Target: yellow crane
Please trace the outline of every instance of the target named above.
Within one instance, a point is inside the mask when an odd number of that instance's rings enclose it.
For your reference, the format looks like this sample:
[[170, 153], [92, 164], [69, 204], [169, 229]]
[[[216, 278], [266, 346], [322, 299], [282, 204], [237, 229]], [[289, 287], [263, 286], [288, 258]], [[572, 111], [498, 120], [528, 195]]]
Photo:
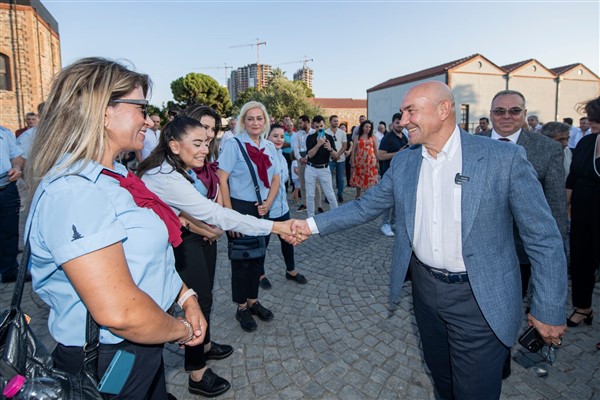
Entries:
[[232, 46], [229, 47], [232, 48], [251, 47], [256, 46], [257, 48], [257, 83], [256, 88], [257, 86], [257, 91], [260, 92], [261, 86], [261, 79], [260, 58], [260, 48], [261, 44], [266, 46], [267, 42], [260, 42], [260, 38], [256, 38], [256, 43], [240, 45]]

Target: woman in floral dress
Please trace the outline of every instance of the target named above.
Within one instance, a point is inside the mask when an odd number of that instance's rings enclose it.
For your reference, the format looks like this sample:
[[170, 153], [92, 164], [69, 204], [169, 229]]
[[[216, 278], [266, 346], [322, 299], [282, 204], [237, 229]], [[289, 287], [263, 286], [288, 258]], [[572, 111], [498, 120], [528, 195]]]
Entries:
[[350, 185], [356, 187], [356, 198], [359, 198], [363, 189], [368, 189], [376, 185], [378, 181], [377, 160], [376, 156], [375, 139], [373, 133], [373, 125], [371, 121], [367, 120], [360, 124], [358, 135], [354, 140], [351, 175]]

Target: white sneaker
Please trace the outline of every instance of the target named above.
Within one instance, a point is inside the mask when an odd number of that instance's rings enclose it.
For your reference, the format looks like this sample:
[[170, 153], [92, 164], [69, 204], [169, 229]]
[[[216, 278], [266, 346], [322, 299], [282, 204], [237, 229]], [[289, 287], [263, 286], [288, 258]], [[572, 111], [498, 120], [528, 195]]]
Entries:
[[391, 237], [395, 236], [394, 232], [392, 230], [390, 225], [388, 224], [383, 224], [380, 229], [382, 233], [386, 236]]

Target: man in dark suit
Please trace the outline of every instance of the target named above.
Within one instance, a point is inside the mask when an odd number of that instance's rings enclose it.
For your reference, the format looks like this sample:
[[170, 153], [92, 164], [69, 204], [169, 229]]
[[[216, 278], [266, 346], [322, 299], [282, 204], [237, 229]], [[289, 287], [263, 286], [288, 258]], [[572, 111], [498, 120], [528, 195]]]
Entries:
[[565, 330], [565, 308], [567, 287], [566, 262], [560, 235], [532, 166], [526, 159], [523, 148], [471, 135], [457, 127], [454, 99], [450, 89], [441, 82], [427, 82], [409, 89], [402, 103], [402, 123], [408, 130], [411, 147], [399, 153], [379, 183], [360, 198], [337, 209], [293, 224], [298, 236], [314, 234], [327, 235], [373, 219], [394, 205], [397, 228], [393, 250], [390, 301], [397, 302], [409, 264], [412, 278], [413, 305], [426, 363], [431, 371], [438, 397], [446, 399], [496, 399], [500, 397], [503, 360], [515, 342], [522, 324], [521, 282], [513, 234], [513, 220], [519, 227], [525, 247], [532, 261], [535, 290], [528, 322], [535, 327], [546, 342], [559, 346]]

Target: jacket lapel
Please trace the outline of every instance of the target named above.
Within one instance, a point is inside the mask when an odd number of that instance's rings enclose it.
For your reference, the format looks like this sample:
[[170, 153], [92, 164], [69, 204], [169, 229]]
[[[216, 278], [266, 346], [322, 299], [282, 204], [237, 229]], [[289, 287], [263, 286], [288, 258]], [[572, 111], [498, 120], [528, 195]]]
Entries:
[[419, 178], [422, 159], [422, 146], [416, 146], [415, 148], [409, 149], [410, 153], [406, 165], [405, 171], [401, 172], [405, 180], [401, 186], [406, 189], [404, 191], [405, 217], [407, 233], [411, 244], [412, 245], [414, 233], [414, 228], [416, 207], [417, 187]]
[[485, 186], [485, 180], [487, 173], [488, 163], [484, 162], [487, 157], [487, 147], [479, 146], [478, 141], [473, 139], [469, 133], [461, 131], [461, 138], [463, 165], [462, 175], [470, 179], [462, 184], [462, 203], [461, 207], [462, 219], [462, 238], [463, 242], [467, 239], [473, 226], [474, 222]]

